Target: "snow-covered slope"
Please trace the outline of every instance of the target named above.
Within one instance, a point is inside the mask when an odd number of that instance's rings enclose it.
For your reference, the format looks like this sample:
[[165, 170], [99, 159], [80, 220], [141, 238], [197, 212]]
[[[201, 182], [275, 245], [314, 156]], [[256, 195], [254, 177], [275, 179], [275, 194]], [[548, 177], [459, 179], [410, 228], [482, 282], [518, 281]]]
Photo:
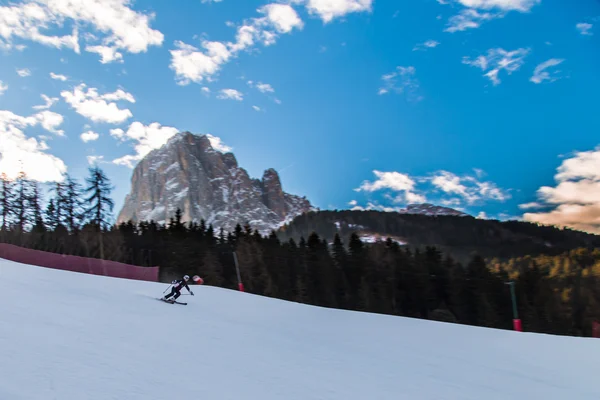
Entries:
[[87, 275], [41, 268], [0, 260], [0, 400], [164, 400], [168, 399], [207, 400], [273, 399], [284, 400], [332, 399], [349, 400], [451, 399], [496, 400], [521, 399], [600, 399], [600, 385], [597, 381], [597, 366], [600, 359], [600, 340], [530, 334], [470, 327], [404, 318], [318, 308], [205, 286], [192, 288], [197, 296], [183, 296], [189, 306], [171, 305], [153, 299], [162, 293], [166, 285]]

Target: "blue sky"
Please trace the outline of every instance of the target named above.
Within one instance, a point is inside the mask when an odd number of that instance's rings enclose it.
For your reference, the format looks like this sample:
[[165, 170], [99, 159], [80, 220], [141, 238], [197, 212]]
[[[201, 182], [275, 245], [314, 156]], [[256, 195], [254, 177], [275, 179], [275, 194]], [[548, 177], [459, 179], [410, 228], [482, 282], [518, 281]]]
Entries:
[[64, 170], [83, 180], [90, 162], [98, 162], [115, 184], [116, 214], [128, 190], [133, 165], [145, 154], [179, 130], [213, 135], [224, 151], [231, 149], [251, 176], [258, 177], [271, 166], [280, 171], [285, 191], [306, 196], [319, 208], [366, 208], [392, 210], [422, 201], [451, 206], [486, 218], [519, 218], [600, 233], [600, 117], [597, 110], [600, 87], [600, 2], [593, 0], [425, 0], [413, 1], [353, 0], [223, 1], [191, 0], [174, 5], [164, 1], [34, 0], [22, 2], [0, 1], [0, 136], [0, 169], [12, 176], [22, 159], [27, 173], [43, 182], [58, 179]]

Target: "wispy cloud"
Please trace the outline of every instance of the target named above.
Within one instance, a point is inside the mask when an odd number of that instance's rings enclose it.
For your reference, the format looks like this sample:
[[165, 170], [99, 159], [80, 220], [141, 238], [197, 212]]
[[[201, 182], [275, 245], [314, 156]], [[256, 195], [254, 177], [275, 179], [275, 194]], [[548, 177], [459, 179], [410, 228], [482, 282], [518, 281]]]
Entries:
[[44, 100], [45, 104], [41, 105], [37, 105], [32, 107], [33, 109], [40, 110], [48, 109], [54, 105], [55, 103], [59, 101], [59, 98], [55, 97], [51, 98], [45, 94], [41, 94], [42, 99]]
[[105, 163], [104, 158], [104, 156], [98, 155], [91, 155], [87, 156], [88, 165], [96, 165], [101, 163]]
[[[214, 80], [221, 68], [244, 51], [249, 51], [258, 46], [270, 46], [276, 43], [279, 37], [303, 29], [304, 23], [293, 6], [302, 5], [308, 10], [309, 14], [318, 16], [323, 22], [328, 23], [335, 19], [340, 18], [350, 13], [365, 12], [371, 12], [373, 0], [289, 0], [285, 3], [269, 3], [257, 9], [259, 16], [245, 20], [237, 26], [237, 32], [234, 41], [202, 41], [200, 48], [181, 41], [174, 42], [175, 49], [170, 50], [171, 58], [170, 68], [174, 71], [176, 82], [181, 85], [187, 85], [192, 82], [201, 83]], [[228, 22], [228, 26], [235, 26], [235, 23]]]
[[50, 72], [50, 77], [55, 80], [65, 81], [69, 78], [67, 76], [59, 74], [56, 74], [52, 72]]
[[223, 143], [223, 142], [221, 138], [210, 134], [206, 135], [210, 142], [212, 147], [216, 150], [225, 153], [230, 152], [234, 149], [233, 148]]
[[408, 100], [415, 101], [419, 101], [423, 99], [423, 96], [417, 94], [420, 85], [418, 80], [415, 78], [416, 72], [415, 67], [411, 66], [406, 67], [398, 66], [394, 72], [382, 76], [383, 85], [379, 89], [377, 94], [382, 95], [392, 92], [400, 94], [405, 94]]
[[493, 84], [495, 86], [501, 83], [499, 76], [500, 72], [504, 71], [509, 75], [518, 70], [524, 63], [524, 58], [528, 55], [530, 50], [525, 48], [520, 48], [513, 51], [507, 51], [501, 48], [488, 49], [487, 55], [481, 55], [473, 59], [464, 56], [462, 62], [464, 64], [479, 68], [486, 73], [482, 76], [486, 76]]
[[416, 44], [412, 51], [422, 51], [433, 48], [437, 47], [440, 43], [440, 42], [433, 40], [428, 40], [423, 43]]
[[31, 71], [27, 68], [22, 68], [24, 69], [18, 69], [16, 70], [17, 74], [21, 77], [27, 77], [31, 75]]
[[157, 122], [152, 123], [147, 126], [137, 121], [132, 123], [126, 131], [119, 129], [110, 130], [111, 135], [121, 141], [132, 140], [134, 144], [135, 155], [127, 155], [113, 160], [113, 164], [121, 165], [133, 168], [136, 162], [142, 159], [153, 150], [162, 147], [173, 136], [179, 131], [175, 127], [163, 126]]
[[416, 192], [416, 186], [417, 182], [407, 174], [394, 171], [386, 171], [386, 172], [375, 170], [373, 172], [377, 178], [375, 181], [363, 181], [360, 187], [354, 190], [358, 192], [375, 192], [385, 190], [393, 193], [392, 201], [395, 203], [421, 203], [426, 201], [426, 197], [423, 195]]
[[581, 35], [592, 36], [593, 34], [591, 31], [593, 27], [593, 24], [587, 23], [577, 23], [576, 25], [576, 29], [579, 31]]
[[178, 84], [186, 85], [192, 82], [199, 83], [212, 80], [222, 66], [238, 55], [241, 51], [248, 50], [260, 43], [265, 46], [273, 45], [280, 35], [289, 33], [296, 29], [302, 29], [304, 25], [293, 7], [287, 4], [272, 3], [259, 8], [258, 12], [264, 16], [247, 20], [237, 28], [236, 40], [232, 42], [209, 41], [205, 40], [201, 43], [203, 50], [180, 41], [175, 42], [176, 49], [170, 51], [172, 57], [170, 67], [175, 73], [175, 78]]
[[451, 172], [442, 170], [420, 177], [394, 171], [383, 171], [373, 170], [376, 179], [372, 181], [365, 180], [355, 191], [369, 193], [380, 192], [384, 193], [384, 197], [396, 204], [424, 203], [432, 199], [443, 206], [459, 208], [484, 204], [490, 201], [503, 202], [511, 198], [510, 191], [498, 187], [494, 182], [482, 180], [478, 174], [466, 174], [460, 176]]
[[559, 75], [561, 71], [558, 70], [548, 71], [553, 67], [557, 66], [564, 62], [564, 59], [550, 59], [538, 65], [535, 69], [533, 75], [530, 79], [530, 81], [536, 84], [539, 84], [545, 81], [553, 82], [560, 79]]
[[541, 3], [541, 0], [442, 0], [437, 2], [444, 5], [452, 3], [464, 7], [458, 14], [451, 17], [448, 21], [445, 32], [456, 32], [479, 28], [484, 22], [505, 17], [508, 13], [513, 12], [528, 13], [535, 6]]
[[8, 88], [8, 85], [7, 85], [1, 81], [0, 82], [0, 95], [1, 97]]
[[235, 89], [222, 89], [217, 96], [218, 99], [226, 100], [230, 100], [243, 101], [243, 93]]
[[111, 93], [99, 94], [96, 88], [86, 88], [86, 85], [82, 83], [76, 87], [71, 91], [65, 90], [60, 93], [67, 103], [79, 114], [95, 122], [101, 122], [117, 124], [123, 122], [134, 115], [129, 109], [119, 109], [116, 103], [118, 101], [126, 101], [131, 103], [135, 103], [135, 99], [132, 94], [119, 89]]
[[[0, 7], [0, 37], [0, 47], [7, 49], [22, 47], [13, 43], [16, 38], [30, 41], [58, 49], [69, 48], [79, 55], [81, 51], [80, 40], [84, 41], [86, 51], [100, 54], [102, 63], [120, 60], [123, 52], [136, 53], [146, 52], [150, 46], [161, 46], [164, 37], [162, 33], [149, 27], [153, 15], [136, 12], [129, 7], [130, 0], [99, 1], [95, 0], [55, 0], [51, 1], [33, 1], [7, 6]], [[72, 22], [72, 33], [63, 36], [47, 35], [41, 31], [53, 28], [64, 28], [68, 20]], [[79, 35], [79, 29], [87, 25], [94, 28], [96, 34]]]

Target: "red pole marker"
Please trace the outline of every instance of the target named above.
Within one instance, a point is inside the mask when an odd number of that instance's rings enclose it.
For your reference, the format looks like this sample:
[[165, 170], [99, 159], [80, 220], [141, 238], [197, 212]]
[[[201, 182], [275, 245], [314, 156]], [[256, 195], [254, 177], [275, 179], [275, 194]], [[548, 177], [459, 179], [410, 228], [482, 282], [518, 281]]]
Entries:
[[203, 279], [197, 275], [196, 275], [192, 278], [193, 280], [196, 284], [201, 285], [204, 283]]
[[238, 285], [239, 291], [244, 292], [244, 286], [242, 282], [241, 281]]
[[522, 332], [522, 327], [521, 320], [519, 319], [514, 319], [513, 322], [513, 326], [515, 331]]

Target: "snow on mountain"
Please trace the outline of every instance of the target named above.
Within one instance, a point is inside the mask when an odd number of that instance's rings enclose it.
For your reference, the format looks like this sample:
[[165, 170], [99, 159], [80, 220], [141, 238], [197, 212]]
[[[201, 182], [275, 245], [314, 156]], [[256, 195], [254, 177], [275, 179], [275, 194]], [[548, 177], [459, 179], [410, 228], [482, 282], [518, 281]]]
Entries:
[[186, 306], [168, 304], [155, 300], [168, 285], [89, 275], [36, 267], [0, 260], [0, 299], [3, 305], [0, 320], [0, 400], [108, 400], [222, 399], [303, 400], [399, 400], [482, 400], [534, 399], [555, 400], [597, 400], [600, 396], [596, 368], [600, 354], [599, 339], [554, 336], [498, 330], [414, 319], [315, 307], [208, 286], [192, 286], [195, 296], [183, 296]]
[[399, 210], [398, 212], [404, 214], [415, 214], [431, 216], [469, 216], [469, 215], [460, 211], [450, 208], [446, 207], [438, 206], [428, 203], [423, 203], [421, 204], [410, 204], [404, 209]]
[[117, 223], [131, 221], [152, 220], [159, 223], [168, 223], [179, 207], [182, 211], [184, 222], [199, 222], [203, 219], [217, 230], [222, 227], [226, 231], [233, 231], [237, 223], [243, 225], [248, 222], [254, 228], [264, 234], [288, 222], [296, 216], [314, 209], [306, 198], [293, 195], [284, 192], [277, 172], [273, 169], [266, 170], [261, 180], [250, 178], [246, 170], [238, 166], [235, 156], [231, 153], [221, 153], [213, 148], [208, 137], [194, 135], [188, 132], [182, 132], [172, 137], [163, 147], [153, 151], [140, 161], [134, 170], [131, 182], [131, 190], [117, 219]]

